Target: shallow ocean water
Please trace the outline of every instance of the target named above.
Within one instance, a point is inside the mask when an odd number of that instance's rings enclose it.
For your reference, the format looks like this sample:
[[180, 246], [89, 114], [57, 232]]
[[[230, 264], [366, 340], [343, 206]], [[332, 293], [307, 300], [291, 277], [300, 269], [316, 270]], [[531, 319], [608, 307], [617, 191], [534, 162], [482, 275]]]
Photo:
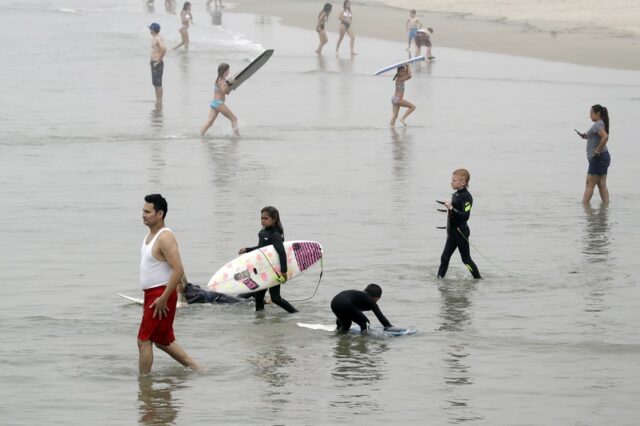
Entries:
[[[191, 51], [169, 53], [165, 61], [165, 103], [161, 111], [155, 107], [148, 66], [148, 23], [158, 21], [169, 47], [178, 43], [178, 18], [165, 14], [159, 4], [151, 15], [137, 3], [58, 1], [3, 4], [0, 26], [17, 41], [8, 44], [2, 67], [0, 166], [1, 202], [0, 279], [6, 289], [0, 313], [3, 360], [0, 417], [8, 424], [66, 424], [70, 422], [124, 424], [366, 424], [603, 424], [636, 424], [639, 356], [636, 262], [638, 201], [633, 171], [639, 159], [632, 128], [640, 110], [640, 74], [440, 48], [435, 62], [416, 67], [405, 96], [418, 106], [407, 128], [389, 129], [391, 76], [372, 77], [373, 70], [404, 58], [403, 44], [358, 38], [358, 57], [315, 56], [316, 33], [279, 26], [278, 19], [223, 11], [222, 27], [212, 25], [203, 5], [195, 5]], [[308, 302], [294, 302], [312, 295], [320, 272], [318, 267], [283, 287], [283, 295], [302, 312], [292, 316], [272, 305], [261, 315], [248, 306], [192, 306], [180, 311], [175, 327], [178, 340], [206, 371], [189, 373], [157, 350], [153, 375], [138, 379], [135, 337], [141, 310], [114, 293], [138, 294], [139, 245], [146, 232], [140, 217], [144, 194], [162, 192], [170, 202], [167, 223], [177, 235], [189, 281], [202, 284], [241, 247], [255, 243], [261, 207], [274, 204], [281, 212], [287, 238], [319, 240], [325, 248], [324, 274], [317, 295]], [[344, 336], [299, 328], [295, 322], [332, 324], [329, 300], [342, 289], [363, 287], [373, 281], [385, 290], [379, 306], [394, 325], [418, 327], [418, 334], [397, 339]], [[485, 279], [475, 283], [454, 254], [446, 280], [434, 278], [445, 238], [436, 200], [449, 196], [451, 170], [468, 167], [475, 204], [470, 222], [474, 259]], [[612, 114], [610, 176], [611, 206], [602, 209], [596, 194], [589, 210], [580, 205], [587, 163], [583, 143], [572, 131], [588, 129], [590, 105], [604, 103]], [[235, 138], [226, 119], [219, 118], [204, 139], [197, 134], [207, 115], [217, 64], [228, 61], [235, 73], [267, 47], [277, 51], [266, 66], [226, 101], [239, 118], [241, 134]]]

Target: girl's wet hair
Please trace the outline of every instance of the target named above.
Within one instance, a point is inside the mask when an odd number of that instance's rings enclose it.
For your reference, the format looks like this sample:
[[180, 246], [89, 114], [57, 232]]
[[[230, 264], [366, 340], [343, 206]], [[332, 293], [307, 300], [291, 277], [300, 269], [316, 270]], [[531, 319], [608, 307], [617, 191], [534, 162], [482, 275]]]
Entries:
[[191, 3], [189, 2], [185, 2], [183, 5], [182, 11], [184, 11], [189, 7], [191, 7]]
[[328, 16], [332, 9], [332, 4], [330, 3], [325, 3], [321, 12], [326, 12], [324, 13]]
[[343, 9], [345, 10], [349, 10], [350, 12], [350, 6], [347, 4], [350, 3], [350, 0], [344, 0], [343, 5]]
[[608, 109], [600, 104], [596, 104], [591, 107], [592, 111], [599, 113], [601, 118], [605, 125], [605, 129], [608, 134], [609, 132], [609, 118]]
[[270, 206], [265, 206], [261, 211], [261, 213], [266, 213], [268, 214], [270, 218], [274, 220], [274, 225], [273, 225], [282, 235], [284, 239], [284, 232], [282, 224], [280, 218], [279, 212], [276, 207]]
[[407, 68], [406, 65], [401, 65], [397, 67], [397, 71], [393, 78], [394, 82], [396, 80], [399, 75], [401, 71], [406, 71]]
[[218, 75], [216, 81], [217, 81], [222, 78], [223, 78], [224, 73], [230, 68], [229, 64], [225, 63], [221, 63], [219, 66], [217, 71]]

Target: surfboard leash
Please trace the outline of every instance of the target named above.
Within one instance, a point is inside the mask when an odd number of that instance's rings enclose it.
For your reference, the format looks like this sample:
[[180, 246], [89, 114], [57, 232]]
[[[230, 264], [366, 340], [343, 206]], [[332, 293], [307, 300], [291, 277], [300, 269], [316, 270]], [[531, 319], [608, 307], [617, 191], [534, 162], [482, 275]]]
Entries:
[[303, 299], [295, 300], [291, 300], [294, 302], [300, 302], [307, 301], [313, 298], [316, 294], [318, 290], [323, 274], [323, 255], [322, 257], [321, 255], [320, 260], [321, 269], [318, 282], [313, 293], [310, 297]]
[[[300, 302], [307, 301], [313, 298], [316, 294], [320, 284], [323, 274], [323, 256], [321, 256], [320, 259], [321, 269], [319, 279], [317, 284], [313, 293], [310, 297], [304, 299], [290, 300], [293, 302]], [[264, 252], [258, 248], [257, 250], [263, 255], [270, 266], [274, 272], [277, 276], [281, 276], [280, 275], [276, 270]]]

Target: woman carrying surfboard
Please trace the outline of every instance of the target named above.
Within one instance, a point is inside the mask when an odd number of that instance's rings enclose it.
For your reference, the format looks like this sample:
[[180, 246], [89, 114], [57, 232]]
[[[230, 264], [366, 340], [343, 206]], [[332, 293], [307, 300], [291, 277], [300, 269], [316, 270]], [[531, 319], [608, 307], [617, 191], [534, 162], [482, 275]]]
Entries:
[[226, 95], [230, 93], [233, 79], [227, 80], [230, 69], [229, 65], [225, 63], [221, 63], [218, 68], [216, 81], [214, 88], [214, 98], [210, 105], [210, 111], [207, 120], [201, 130], [200, 135], [204, 135], [211, 126], [217, 117], [220, 112], [231, 121], [232, 127], [235, 133], [238, 134], [237, 118], [229, 108], [225, 104]]
[[412, 77], [410, 65], [409, 64], [405, 64], [398, 67], [395, 75], [393, 79], [395, 82], [395, 93], [391, 99], [392, 107], [392, 116], [390, 126], [394, 127], [399, 113], [400, 107], [408, 108], [400, 120], [400, 122], [406, 127], [405, 119], [417, 108], [413, 104], [404, 99], [403, 100], [405, 89], [405, 82]]
[[[281, 283], [268, 289], [271, 297], [271, 301], [290, 313], [298, 312], [291, 304], [280, 296], [280, 285], [287, 281], [287, 263], [286, 254], [283, 243], [284, 239], [284, 233], [278, 210], [272, 206], [266, 206], [261, 211], [261, 224], [264, 228], [258, 233], [259, 241], [256, 247], [241, 248], [238, 253], [242, 254], [268, 246], [273, 245], [278, 255], [280, 266], [279, 276], [278, 281]], [[264, 310], [264, 299], [267, 290], [262, 290], [254, 293], [256, 307], [256, 311], [260, 311]]]
[[337, 55], [342, 41], [344, 37], [345, 33], [349, 35], [350, 39], [350, 51], [352, 56], [357, 54], [354, 51], [354, 47], [355, 37], [351, 28], [352, 21], [351, 2], [350, 0], [345, 0], [343, 4], [343, 11], [339, 18], [340, 25], [339, 26], [339, 38], [337, 42], [336, 49], [336, 53]]
[[332, 9], [331, 3], [326, 3], [318, 16], [318, 20], [316, 30], [319, 36], [320, 42], [319, 46], [315, 52], [319, 55], [322, 53], [322, 49], [324, 45], [328, 42], [328, 38], [326, 34], [325, 27], [328, 20], [329, 15]]

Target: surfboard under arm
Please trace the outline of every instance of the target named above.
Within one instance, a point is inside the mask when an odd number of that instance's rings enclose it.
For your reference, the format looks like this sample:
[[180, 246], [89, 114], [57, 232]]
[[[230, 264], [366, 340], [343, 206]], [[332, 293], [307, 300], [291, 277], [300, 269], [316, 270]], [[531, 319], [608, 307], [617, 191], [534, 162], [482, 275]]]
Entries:
[[269, 49], [264, 52], [254, 60], [234, 77], [234, 81], [231, 85], [231, 89], [235, 90], [244, 82], [248, 79], [266, 63], [274, 53], [274, 49]]

